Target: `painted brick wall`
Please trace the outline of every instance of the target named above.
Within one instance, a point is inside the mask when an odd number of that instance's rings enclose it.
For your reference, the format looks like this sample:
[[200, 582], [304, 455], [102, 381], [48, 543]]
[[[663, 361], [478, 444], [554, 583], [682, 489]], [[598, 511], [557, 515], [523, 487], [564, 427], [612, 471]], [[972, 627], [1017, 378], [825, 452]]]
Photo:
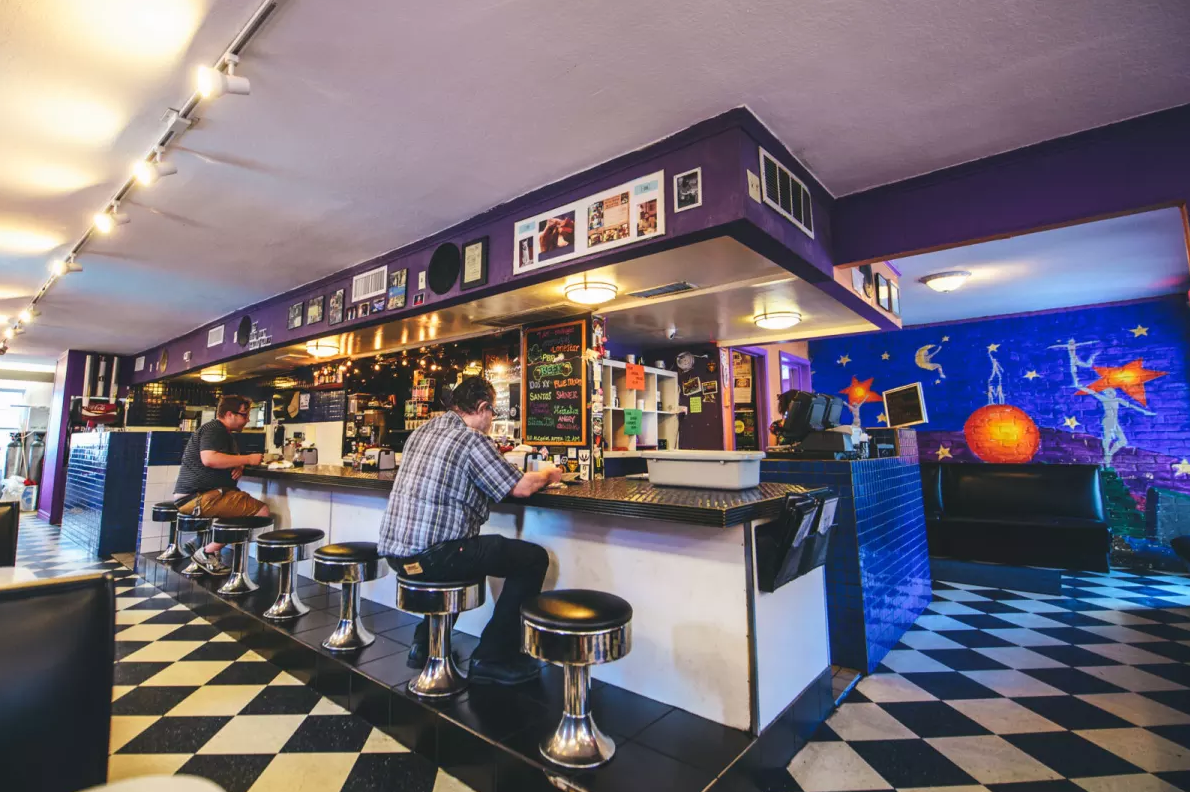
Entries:
[[[1148, 490], [1153, 486], [1190, 494], [1190, 383], [1187, 369], [1190, 346], [1190, 312], [1182, 295], [1145, 301], [915, 328], [897, 332], [843, 337], [810, 342], [815, 389], [835, 394], [869, 381], [872, 392], [921, 381], [931, 421], [918, 427], [921, 457], [956, 462], [1088, 463], [1106, 465], [1108, 478], [1123, 481], [1141, 524]], [[877, 401], [859, 406], [862, 426], [883, 426], [883, 405]], [[1149, 524], [1147, 540], [1157, 539]]]

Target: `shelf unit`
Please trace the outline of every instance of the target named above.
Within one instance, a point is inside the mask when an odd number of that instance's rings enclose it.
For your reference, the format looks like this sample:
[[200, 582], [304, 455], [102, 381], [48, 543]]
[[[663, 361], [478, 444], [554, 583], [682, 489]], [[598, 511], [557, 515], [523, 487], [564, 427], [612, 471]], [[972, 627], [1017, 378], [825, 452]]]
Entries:
[[[631, 447], [629, 436], [624, 433], [624, 409], [637, 409], [639, 400], [643, 400], [641, 434], [635, 439], [638, 447], [657, 447], [659, 440], [664, 440], [668, 450], [679, 448], [679, 386], [676, 372], [644, 366], [644, 390], [630, 390], [626, 388], [626, 362], [605, 359], [600, 362], [602, 366], [605, 419], [605, 436], [609, 449], [627, 449]], [[619, 407], [615, 407], [615, 398], [619, 399]]]

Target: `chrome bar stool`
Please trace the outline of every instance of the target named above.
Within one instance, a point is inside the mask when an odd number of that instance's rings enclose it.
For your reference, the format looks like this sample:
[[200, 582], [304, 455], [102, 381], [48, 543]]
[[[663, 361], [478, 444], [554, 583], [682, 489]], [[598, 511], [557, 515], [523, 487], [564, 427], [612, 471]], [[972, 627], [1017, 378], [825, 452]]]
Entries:
[[374, 642], [375, 637], [360, 621], [360, 584], [386, 576], [388, 572], [387, 564], [382, 564], [376, 542], [347, 542], [325, 545], [314, 550], [314, 579], [323, 584], [338, 583], [342, 585], [341, 593], [340, 618], [336, 629], [322, 643], [323, 648], [333, 651], [350, 651], [366, 647]]
[[182, 560], [185, 556], [178, 547], [177, 536], [177, 527], [178, 509], [173, 501], [155, 503], [152, 509], [152, 521], [159, 523], [169, 523], [170, 529], [168, 547], [156, 557], [157, 561], [165, 563]]
[[248, 575], [248, 544], [252, 539], [253, 533], [273, 526], [273, 517], [250, 516], [235, 518], [215, 518], [211, 528], [211, 542], [229, 545], [233, 547], [233, 559], [227, 580], [216, 590], [219, 594], [232, 596], [244, 594], [255, 590], [259, 587]]
[[260, 563], [275, 564], [279, 570], [278, 599], [262, 614], [265, 618], [279, 621], [293, 619], [309, 612], [309, 607], [302, 603], [295, 589], [294, 563], [308, 559], [308, 545], [322, 540], [325, 536], [323, 531], [315, 529], [286, 529], [267, 532], [256, 536], [257, 558]]
[[428, 648], [426, 664], [420, 674], [408, 683], [409, 692], [426, 697], [442, 697], [458, 694], [466, 688], [468, 682], [456, 666], [451, 648], [450, 635], [455, 615], [482, 606], [485, 602], [485, 578], [456, 581], [427, 582], [398, 575], [397, 608], [406, 612], [428, 617]]
[[540, 752], [549, 761], [566, 768], [590, 768], [602, 765], [614, 757], [615, 743], [599, 730], [590, 712], [590, 666], [618, 660], [631, 650], [631, 605], [623, 599], [609, 593], [587, 590], [562, 590], [545, 593], [521, 605], [523, 652], [532, 657], [562, 666], [564, 673], [563, 715], [557, 729], [539, 745]]
[[[195, 544], [202, 547], [209, 543], [213, 518], [193, 516], [179, 513], [177, 517], [176, 532], [180, 538], [183, 534], [195, 534]], [[192, 560], [180, 573], [188, 577], [199, 577], [205, 575], [206, 571]]]

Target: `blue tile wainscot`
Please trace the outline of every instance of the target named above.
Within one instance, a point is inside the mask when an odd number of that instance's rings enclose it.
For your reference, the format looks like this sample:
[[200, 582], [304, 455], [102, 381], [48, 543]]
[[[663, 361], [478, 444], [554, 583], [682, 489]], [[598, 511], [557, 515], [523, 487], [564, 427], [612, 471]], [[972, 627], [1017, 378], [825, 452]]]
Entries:
[[72, 434], [66, 484], [62, 528], [62, 535], [98, 556], [107, 556], [117, 552], [136, 552], [145, 483], [144, 463], [146, 457], [147, 435], [135, 432], [96, 432]]
[[826, 564], [827, 603], [832, 663], [871, 673], [931, 600], [931, 583], [918, 459], [915, 453], [897, 457], [852, 461], [834, 461], [765, 459], [761, 468], [761, 481], [832, 487], [840, 493], [835, 529]]

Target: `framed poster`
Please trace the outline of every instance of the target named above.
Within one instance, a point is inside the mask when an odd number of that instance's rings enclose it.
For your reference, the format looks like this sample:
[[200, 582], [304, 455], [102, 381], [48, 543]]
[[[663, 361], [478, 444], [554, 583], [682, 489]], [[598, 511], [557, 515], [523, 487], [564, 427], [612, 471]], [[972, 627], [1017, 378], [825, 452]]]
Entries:
[[461, 291], [486, 285], [488, 281], [488, 251], [489, 237], [484, 237], [464, 244], [462, 250], [463, 266], [461, 286]]
[[675, 213], [702, 206], [701, 183], [701, 167], [674, 176], [674, 209]]
[[891, 299], [890, 300], [890, 309], [893, 314], [900, 317], [899, 288], [897, 284], [890, 281], [889, 286]]
[[321, 295], [320, 296], [308, 299], [306, 307], [306, 325], [311, 325], [322, 321], [324, 312], [325, 296]]
[[287, 329], [294, 329], [302, 327], [304, 303], [300, 302], [289, 306], [288, 313]]
[[891, 302], [890, 283], [887, 277], [879, 273], [875, 273], [876, 295], [876, 302], [878, 306], [886, 311], [891, 312]]
[[574, 321], [524, 330], [522, 337], [521, 359], [523, 363], [522, 411], [522, 435], [524, 442], [560, 446], [586, 446], [588, 419], [586, 364], [584, 358], [588, 328], [585, 318]]
[[664, 171], [658, 171], [630, 182], [515, 223], [514, 228], [513, 270], [516, 275], [590, 254], [664, 234]]
[[340, 289], [332, 293], [328, 304], [327, 317], [328, 325], [335, 325], [341, 323], [344, 319], [345, 289]]
[[345, 310], [345, 321], [354, 321], [357, 317], [357, 306], [348, 306]]
[[408, 269], [401, 269], [390, 273], [387, 295], [387, 309], [390, 310], [404, 308], [406, 304], [407, 281]]

